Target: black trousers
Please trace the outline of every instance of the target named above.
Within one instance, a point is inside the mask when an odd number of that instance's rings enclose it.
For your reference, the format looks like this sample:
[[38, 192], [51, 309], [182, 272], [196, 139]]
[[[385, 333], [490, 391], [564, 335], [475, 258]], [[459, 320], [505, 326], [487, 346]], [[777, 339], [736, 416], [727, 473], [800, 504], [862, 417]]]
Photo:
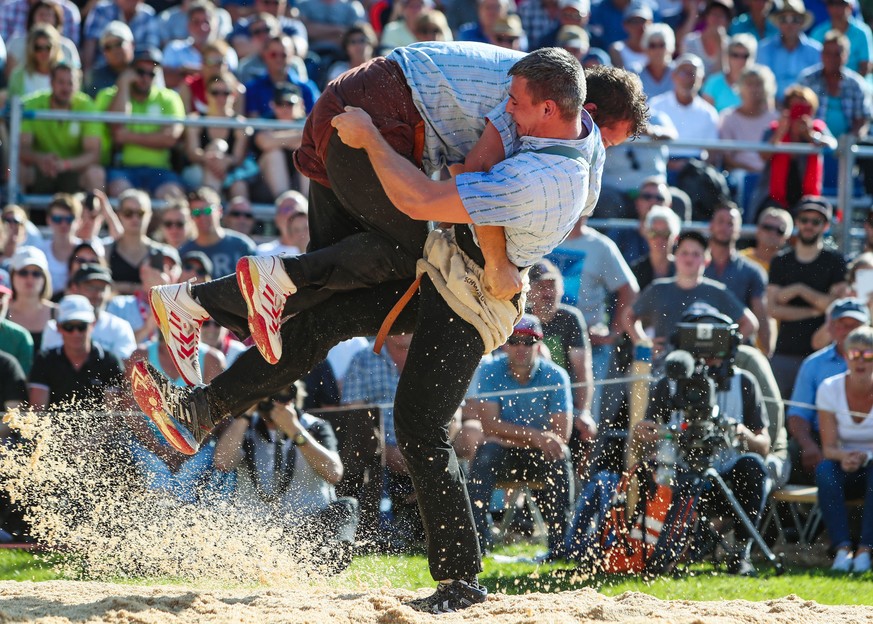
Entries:
[[[302, 257], [284, 260], [288, 273], [302, 287], [285, 308], [294, 315], [282, 325], [283, 356], [275, 366], [269, 365], [253, 347], [243, 354], [205, 390], [213, 414], [237, 415], [306, 374], [337, 343], [350, 337], [374, 335], [392, 307], [410, 284], [427, 234], [426, 224], [406, 218], [388, 201], [364, 152], [347, 148], [334, 135], [327, 162], [333, 189], [317, 186], [310, 199], [311, 247]], [[466, 392], [484, 350], [484, 343], [475, 328], [455, 314], [426, 277], [419, 292], [394, 323], [393, 333], [415, 332], [397, 391], [394, 416], [398, 446], [407, 463], [416, 491], [427, 539], [430, 571], [435, 579], [469, 578], [481, 572], [481, 557], [466, 484], [448, 437], [448, 424]], [[193, 294], [215, 320], [240, 335], [247, 335], [246, 307], [233, 275], [194, 287]], [[468, 253], [482, 257], [467, 246]]]

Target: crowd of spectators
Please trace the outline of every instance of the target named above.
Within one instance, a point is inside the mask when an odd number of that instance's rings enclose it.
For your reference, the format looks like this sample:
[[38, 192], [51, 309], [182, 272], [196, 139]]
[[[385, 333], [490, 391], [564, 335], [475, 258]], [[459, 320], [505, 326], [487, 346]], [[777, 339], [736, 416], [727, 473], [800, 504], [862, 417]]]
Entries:
[[[601, 383], [627, 374], [634, 344], [654, 344], [657, 371], [676, 325], [691, 306], [704, 303], [738, 327], [743, 337], [736, 378], [743, 397], [744, 469], [724, 468], [727, 481], [756, 495], [743, 501], [756, 523], [773, 482], [816, 483], [838, 570], [868, 571], [873, 543], [873, 404], [869, 298], [873, 291], [873, 217], [866, 222], [867, 248], [858, 258], [844, 258], [828, 242], [836, 211], [824, 196], [833, 185], [833, 157], [750, 151], [726, 152], [648, 144], [651, 139], [722, 139], [833, 146], [841, 134], [865, 141], [873, 107], [873, 37], [856, 0], [715, 0], [680, 2], [665, 0], [227, 0], [6, 0], [0, 8], [0, 103], [22, 96], [25, 111], [115, 112], [130, 115], [129, 123], [25, 119], [20, 136], [20, 183], [25, 193], [52, 198], [35, 210], [7, 204], [0, 223], [0, 410], [26, 403], [51, 412], [73, 397], [96, 406], [123, 404], [124, 369], [140, 357], [183, 384], [158, 337], [145, 294], [153, 285], [222, 278], [247, 254], [299, 254], [308, 244], [307, 180], [294, 170], [291, 153], [301, 143], [302, 123], [251, 131], [246, 119], [303, 122], [326, 82], [387, 50], [419, 41], [479, 41], [522, 51], [553, 45], [567, 48], [583, 65], [614, 64], [639, 73], [650, 102], [652, 120], [640, 140], [609, 149], [596, 216], [634, 218], [638, 226], [599, 232], [582, 219], [561, 247], [530, 271], [529, 312], [503, 348], [485, 358], [452, 427], [452, 442], [467, 471], [482, 548], [491, 548], [494, 491], [501, 481], [528, 481], [548, 525], [549, 557], [571, 556], [569, 537], [586, 531], [588, 510], [617, 472], [624, 455], [604, 434], [622, 429], [643, 446], [667, 412], [656, 400], [645, 425], [629, 433], [627, 385]], [[193, 459], [177, 456], [144, 421], [130, 421], [129, 450], [146, 487], [188, 502], [213, 496], [233, 497], [256, 514], [289, 527], [316, 521], [327, 528], [326, 557], [345, 562], [359, 517], [357, 503], [336, 493], [344, 472], [331, 424], [306, 412], [317, 407], [380, 405], [384, 439], [388, 536], [373, 543], [404, 549], [422, 541], [414, 491], [394, 438], [390, 407], [410, 338], [390, 337], [381, 355], [373, 354], [364, 337], [340, 346], [301, 384], [220, 429]], [[207, 319], [199, 357], [207, 383], [247, 347]], [[854, 541], [846, 523], [845, 500], [864, 495], [862, 532]], [[698, 185], [702, 175], [723, 179], [728, 193], [702, 201]], [[740, 575], [754, 573], [745, 548], [729, 568]], [[740, 224], [756, 224], [755, 241], [741, 249]], [[235, 127], [187, 125], [184, 119], [240, 121]], [[691, 216], [710, 220], [707, 234], [683, 228]], [[272, 220], [256, 220], [256, 204], [273, 204]], [[166, 117], [168, 124], [137, 123], [138, 115]], [[0, 425], [0, 437], [11, 443], [11, 431]]]

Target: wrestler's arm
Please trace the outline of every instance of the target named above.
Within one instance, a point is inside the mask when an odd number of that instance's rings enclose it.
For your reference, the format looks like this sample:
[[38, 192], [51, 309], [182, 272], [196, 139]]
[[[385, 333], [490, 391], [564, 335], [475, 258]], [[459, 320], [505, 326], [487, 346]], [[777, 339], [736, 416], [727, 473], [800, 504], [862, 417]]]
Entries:
[[[517, 267], [509, 261], [506, 252], [506, 240], [503, 226], [478, 226], [474, 226], [479, 244], [485, 260], [484, 286], [496, 299], [509, 300], [522, 290], [522, 280]], [[468, 154], [463, 164], [450, 166], [450, 170], [453, 176], [466, 172], [488, 171], [491, 167], [505, 158], [505, 152], [502, 139], [497, 129], [487, 120], [482, 136]]]
[[331, 122], [343, 143], [355, 149], [365, 149], [386, 194], [396, 208], [411, 218], [418, 220], [469, 224], [473, 221], [464, 206], [454, 180], [432, 180], [408, 160], [398, 154], [383, 138], [366, 112], [354, 107], [345, 107], [346, 112], [333, 118]]

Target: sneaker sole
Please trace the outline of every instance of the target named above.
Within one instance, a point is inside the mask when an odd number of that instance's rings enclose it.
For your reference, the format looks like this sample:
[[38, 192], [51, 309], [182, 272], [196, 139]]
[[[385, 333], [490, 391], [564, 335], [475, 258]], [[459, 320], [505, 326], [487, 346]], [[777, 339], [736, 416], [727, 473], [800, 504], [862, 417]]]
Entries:
[[[149, 293], [149, 301], [151, 310], [159, 330], [163, 336], [166, 346], [175, 340], [170, 334], [170, 329], [169, 314], [160, 295], [152, 289]], [[167, 350], [176, 368], [186, 384], [190, 386], [197, 385], [202, 383], [202, 379], [189, 379], [185, 372], [185, 366], [181, 366], [173, 350], [167, 347]]]
[[274, 365], [278, 363], [282, 352], [273, 352], [268, 328], [261, 315], [255, 312], [256, 308], [254, 301], [255, 295], [258, 291], [259, 273], [257, 266], [246, 258], [241, 258], [237, 265], [237, 278], [240, 289], [247, 306], [248, 316], [248, 323], [254, 343], [264, 359], [269, 363]]
[[157, 427], [168, 443], [179, 452], [188, 455], [193, 455], [199, 450], [199, 445], [190, 433], [175, 420], [164, 408], [164, 400], [162, 394], [149, 373], [143, 362], [137, 362], [132, 366], [131, 381], [134, 399], [145, 414]]

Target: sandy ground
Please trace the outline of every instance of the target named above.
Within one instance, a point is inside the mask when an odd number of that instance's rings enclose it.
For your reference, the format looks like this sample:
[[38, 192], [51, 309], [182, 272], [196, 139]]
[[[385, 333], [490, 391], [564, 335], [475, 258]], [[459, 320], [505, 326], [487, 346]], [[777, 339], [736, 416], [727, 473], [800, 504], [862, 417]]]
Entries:
[[401, 603], [416, 594], [401, 590], [387, 589], [360, 592], [310, 588], [304, 589], [212, 590], [178, 586], [141, 587], [99, 583], [53, 581], [49, 582], [0, 582], [0, 622], [90, 623], [95, 622], [159, 624], [183, 622], [206, 623], [359, 623], [486, 622], [490, 624], [543, 622], [559, 624], [581, 622], [722, 624], [733, 623], [873, 623], [873, 607], [825, 606], [793, 596], [765, 602], [732, 601], [714, 602], [663, 601], [644, 594], [628, 592], [612, 599], [589, 589], [555, 594], [534, 594], [523, 596], [492, 595], [487, 602], [460, 613], [434, 616], [417, 613]]

